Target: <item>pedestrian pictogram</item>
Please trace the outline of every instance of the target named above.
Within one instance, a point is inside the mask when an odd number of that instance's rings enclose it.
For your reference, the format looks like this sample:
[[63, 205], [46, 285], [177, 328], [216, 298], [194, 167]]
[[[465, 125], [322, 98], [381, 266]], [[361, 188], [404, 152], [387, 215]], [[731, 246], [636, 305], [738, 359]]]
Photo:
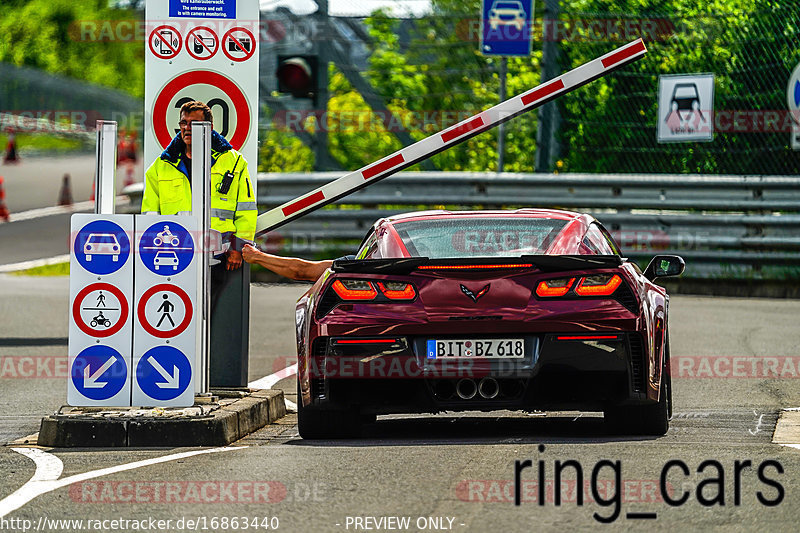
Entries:
[[161, 59], [172, 59], [177, 56], [181, 49], [182, 45], [182, 38], [178, 30], [171, 26], [167, 25], [162, 25], [152, 31], [149, 38], [149, 47], [154, 56]]
[[83, 288], [77, 295], [73, 302], [72, 312], [74, 321], [80, 330], [92, 337], [104, 338], [117, 333], [124, 325], [128, 319], [129, 309], [126, 297], [116, 286], [106, 283], [94, 283]]
[[74, 254], [79, 264], [91, 273], [100, 275], [113, 273], [123, 266], [128, 259], [130, 248], [130, 242], [126, 233], [119, 225], [108, 220], [96, 220], [85, 225], [76, 236], [74, 246]]
[[[139, 390], [149, 398], [160, 401], [174, 400], [187, 391], [192, 379], [192, 368], [189, 360], [183, 352], [171, 346], [157, 346], [147, 351], [140, 359], [137, 365], [135, 377]], [[134, 397], [134, 403], [144, 403], [141, 398]]]
[[164, 276], [176, 275], [186, 269], [193, 260], [194, 252], [194, 242], [190, 233], [179, 224], [171, 222], [163, 223], [155, 223], [145, 231], [139, 243], [139, 252], [144, 265], [154, 273]]
[[245, 28], [241, 27], [234, 27], [227, 31], [223, 37], [223, 53], [231, 60], [237, 62], [242, 62], [251, 58], [255, 52], [256, 44], [256, 40], [252, 32]]
[[198, 26], [189, 31], [186, 38], [186, 49], [193, 58], [200, 60], [208, 60], [215, 56], [219, 47], [219, 39], [215, 32], [210, 28], [203, 26]]
[[137, 308], [137, 316], [139, 323], [144, 330], [151, 335], [158, 338], [171, 338], [183, 333], [191, 322], [193, 314], [193, 303], [185, 291], [179, 287], [169, 284], [158, 284], [144, 292], [139, 301]]
[[[128, 381], [128, 368], [124, 358], [117, 350], [105, 345], [94, 345], [85, 349], [73, 360], [70, 375], [76, 392], [89, 400], [107, 400], [117, 395]], [[124, 400], [125, 404], [129, 403], [127, 396]], [[75, 405], [71, 399], [70, 404]]]

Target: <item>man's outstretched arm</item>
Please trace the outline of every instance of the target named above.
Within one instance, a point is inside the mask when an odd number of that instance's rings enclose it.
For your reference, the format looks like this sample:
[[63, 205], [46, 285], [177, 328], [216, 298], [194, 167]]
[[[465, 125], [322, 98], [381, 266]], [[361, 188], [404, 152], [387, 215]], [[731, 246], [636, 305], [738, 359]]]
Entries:
[[284, 257], [274, 255], [263, 252], [250, 245], [245, 245], [242, 251], [243, 259], [247, 262], [253, 264], [258, 264], [268, 269], [277, 274], [293, 280], [315, 282], [332, 264], [333, 260], [315, 261], [310, 261], [298, 258]]

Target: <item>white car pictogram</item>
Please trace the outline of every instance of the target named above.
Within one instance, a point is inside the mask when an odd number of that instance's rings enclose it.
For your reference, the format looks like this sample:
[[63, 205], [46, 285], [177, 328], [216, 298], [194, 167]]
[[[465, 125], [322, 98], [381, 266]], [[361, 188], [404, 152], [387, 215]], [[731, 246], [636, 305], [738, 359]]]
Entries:
[[154, 266], [155, 270], [159, 270], [160, 266], [166, 266], [164, 267], [172, 266], [173, 270], [177, 270], [179, 265], [179, 260], [176, 253], [173, 251], [158, 251], [154, 259]]
[[91, 233], [83, 247], [86, 261], [91, 261], [93, 255], [111, 255], [114, 262], [117, 262], [120, 254], [120, 245], [115, 235], [110, 233]]
[[526, 18], [526, 13], [520, 1], [512, 0], [497, 0], [492, 5], [489, 12], [489, 21], [491, 29], [496, 29], [501, 25], [514, 25], [518, 30], [522, 30], [525, 24]]

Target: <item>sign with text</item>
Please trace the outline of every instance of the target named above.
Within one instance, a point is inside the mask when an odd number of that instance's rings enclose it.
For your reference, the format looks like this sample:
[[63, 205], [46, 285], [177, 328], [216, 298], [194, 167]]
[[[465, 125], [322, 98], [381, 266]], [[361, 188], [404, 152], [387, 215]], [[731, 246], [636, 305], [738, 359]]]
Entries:
[[659, 77], [659, 95], [657, 137], [660, 142], [713, 141], [714, 112], [713, 104], [714, 90], [714, 74], [689, 74], [687, 75], [663, 75]]
[[146, 0], [146, 14], [148, 42], [145, 46], [145, 127], [144, 154], [146, 165], [151, 164], [179, 132], [180, 108], [187, 101], [198, 100], [210, 106], [213, 116], [213, 126], [252, 165], [257, 164], [257, 114], [259, 83], [258, 41], [259, 29], [259, 0]]

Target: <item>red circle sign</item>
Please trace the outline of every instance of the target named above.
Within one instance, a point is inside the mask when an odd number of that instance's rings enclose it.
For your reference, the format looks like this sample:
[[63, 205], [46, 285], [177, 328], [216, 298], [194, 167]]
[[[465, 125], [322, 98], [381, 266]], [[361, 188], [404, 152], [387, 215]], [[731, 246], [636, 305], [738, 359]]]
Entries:
[[[146, 291], [140, 298], [137, 309], [137, 314], [139, 322], [143, 329], [153, 336], [160, 338], [170, 338], [176, 336], [185, 331], [192, 319], [193, 313], [193, 308], [191, 300], [187, 294], [179, 287], [168, 284], [160, 284], [152, 287]], [[185, 311], [183, 321], [171, 330], [162, 331], [157, 329], [150, 324], [145, 314], [145, 308], [147, 303], [152, 296], [159, 292], [170, 292], [178, 296], [183, 303]]]
[[[248, 60], [253, 56], [256, 46], [256, 41], [252, 32], [242, 27], [234, 27], [227, 31], [222, 38], [223, 53], [232, 61], [241, 62]], [[244, 32], [248, 37], [234, 36], [232, 32]], [[234, 56], [231, 52], [239, 54], [243, 52], [244, 56], [240, 57]], [[233, 49], [231, 51], [229, 47]]]
[[166, 119], [168, 107], [172, 99], [178, 92], [187, 87], [196, 84], [207, 84], [218, 88], [227, 94], [231, 99], [237, 114], [237, 122], [236, 129], [229, 140], [234, 149], [240, 150], [244, 143], [249, 132], [251, 119], [249, 107], [245, 96], [241, 89], [232, 81], [226, 77], [214, 71], [202, 70], [198, 71], [190, 71], [179, 75], [166, 84], [157, 97], [153, 109], [152, 123], [157, 141], [162, 148], [167, 148], [172, 138]]
[[161, 59], [171, 59], [177, 56], [181, 49], [182, 45], [182, 38], [178, 30], [171, 26], [167, 25], [163, 25], [156, 28], [152, 31], [148, 40], [148, 44], [151, 52], [157, 57]]
[[[74, 321], [80, 330], [90, 336], [102, 338], [111, 336], [116, 333], [124, 326], [127, 321], [128, 315], [128, 304], [123, 292], [111, 284], [105, 283], [95, 283], [85, 287], [78, 293], [73, 302], [72, 311]], [[120, 303], [120, 317], [115, 324], [104, 330], [95, 329], [85, 323], [81, 315], [81, 304], [84, 298], [92, 292], [104, 290], [114, 295]]]
[[207, 60], [212, 58], [218, 50], [219, 44], [219, 40], [215, 32], [210, 28], [203, 26], [198, 26], [189, 31], [186, 38], [186, 48], [188, 53], [194, 58], [200, 60]]

